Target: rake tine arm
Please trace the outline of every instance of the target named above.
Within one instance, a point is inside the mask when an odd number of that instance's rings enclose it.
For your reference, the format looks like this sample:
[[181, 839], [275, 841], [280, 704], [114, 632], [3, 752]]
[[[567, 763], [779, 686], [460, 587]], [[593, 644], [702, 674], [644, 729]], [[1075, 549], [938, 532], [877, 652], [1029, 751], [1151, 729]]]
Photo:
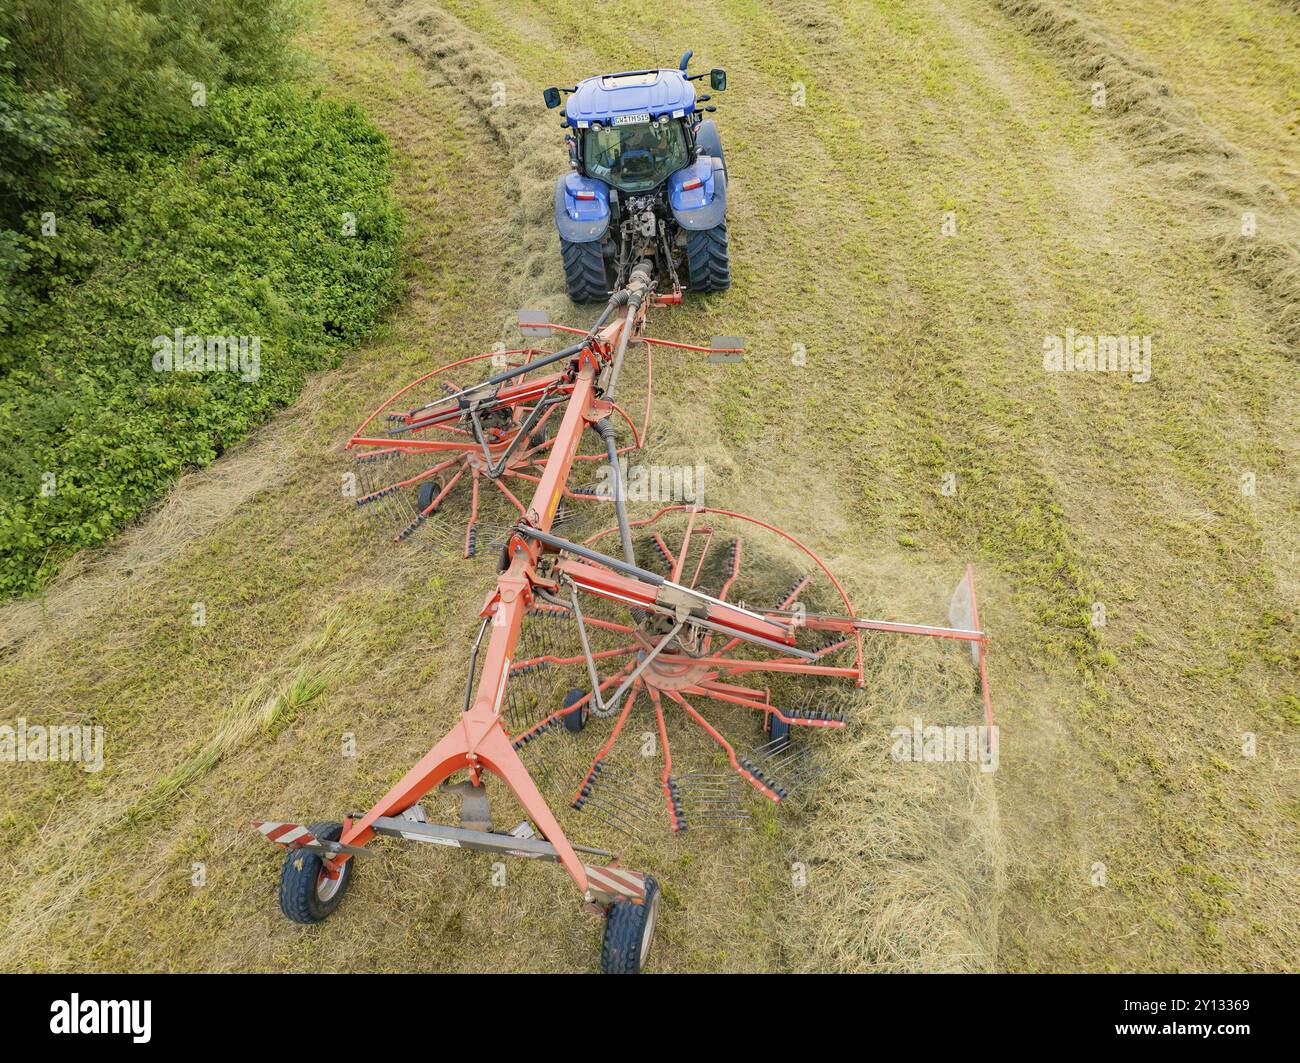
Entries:
[[728, 690], [725, 684], [713, 683], [703, 683], [698, 685], [685, 688], [684, 692], [709, 698], [716, 701], [738, 705], [767, 713], [771, 713], [787, 724], [816, 728], [839, 729], [845, 727], [845, 721], [837, 718], [824, 720], [807, 718], [799, 716], [788, 716], [777, 707], [766, 700], [757, 700], [741, 696]]
[[519, 511], [522, 515], [527, 513], [522, 502], [497, 478], [493, 478], [491, 481]]
[[[491, 358], [499, 352], [490, 351], [464, 358], [426, 373], [407, 384], [392, 395], [363, 421], [347, 445], [347, 449], [351, 449], [367, 426], [401, 397], [431, 378], [468, 364]], [[432, 407], [445, 400], [436, 400], [408, 412], [408, 417]], [[504, 353], [532, 355], [544, 353], [536, 348], [526, 348]], [[460, 388], [455, 388], [456, 393], [460, 392]]]
[[661, 553], [665, 561], [669, 567], [670, 571], [676, 567], [676, 560], [675, 555], [659, 532], [654, 532], [652, 539]]
[[[451, 393], [420, 411], [413, 411], [412, 419], [389, 430], [394, 435], [409, 432], [418, 432], [427, 428], [451, 425], [459, 421], [463, 409], [458, 401], [481, 387]], [[564, 384], [563, 378], [559, 374], [554, 374], [510, 388], [504, 388], [491, 397], [490, 401], [470, 403], [471, 408], [478, 406], [482, 412], [510, 408], [542, 398], [548, 393]], [[452, 401], [458, 400], [457, 407], [415, 418], [414, 413], [423, 413], [432, 407]]]
[[[539, 733], [548, 725], [573, 712], [578, 711], [584, 706], [589, 704], [591, 700], [591, 694], [589, 693], [572, 705], [554, 712], [515, 737], [516, 746]], [[633, 666], [629, 663], [600, 684], [599, 689], [603, 692], [621, 679]]]
[[580, 808], [582, 800], [586, 795], [582, 791], [592, 785], [598, 767], [608, 754], [618, 738], [634, 704], [641, 685], [637, 683], [633, 687], [606, 740], [592, 761], [589, 768], [572, 800], [574, 808]]
[[738, 759], [733, 748], [720, 733], [677, 692], [670, 689], [665, 692], [670, 698], [681, 706], [715, 741], [724, 751], [733, 770], [771, 800], [779, 803], [783, 797], [764, 782]]
[[437, 464], [416, 475], [371, 492], [355, 500], [355, 504], [359, 506], [369, 503], [403, 488], [411, 486], [426, 480], [456, 463], [457, 459], [451, 458]]
[[[512, 674], [529, 666], [534, 666], [541, 662], [547, 662], [558, 665], [565, 665], [578, 663], [584, 660], [583, 656], [576, 655], [564, 657], [548, 654], [515, 662], [511, 667]], [[591, 656], [597, 660], [610, 658], [628, 654], [636, 651], [640, 647], [633, 645], [607, 650], [593, 652]]]
[[657, 727], [663, 751], [663, 769], [660, 776], [661, 787], [667, 802], [672, 828], [676, 833], [686, 829], [686, 823], [676, 785], [672, 777], [672, 756], [660, 694], [652, 686], [649, 690], [656, 718]]
[[781, 602], [780, 609], [787, 609], [793, 602], [797, 600], [798, 595], [811, 581], [811, 576], [805, 574]]
[[[790, 657], [766, 660], [745, 660], [714, 655], [688, 659], [693, 663], [716, 669], [729, 675], [747, 674], [754, 672], [772, 672], [776, 673], [810, 675], [840, 678], [856, 678], [858, 673], [856, 667], [823, 665], [808, 662], [804, 659]], [[669, 657], [670, 663], [675, 663], [675, 658]]]
[[711, 544], [714, 532], [711, 526], [704, 532], [704, 545], [701, 550], [699, 558], [691, 580], [690, 586], [693, 590], [697, 584], [706, 558]]

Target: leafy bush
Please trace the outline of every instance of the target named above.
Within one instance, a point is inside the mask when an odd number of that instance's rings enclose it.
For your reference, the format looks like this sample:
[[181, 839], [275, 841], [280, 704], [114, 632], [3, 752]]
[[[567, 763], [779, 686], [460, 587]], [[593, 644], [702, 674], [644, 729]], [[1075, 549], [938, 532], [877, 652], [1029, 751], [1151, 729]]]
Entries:
[[[0, 470], [0, 597], [29, 592], [46, 583], [71, 552], [104, 541], [155, 499], [187, 468], [204, 465], [298, 393], [308, 372], [330, 365], [341, 345], [355, 344], [373, 327], [395, 286], [399, 236], [385, 141], [360, 110], [302, 90], [232, 73], [278, 70], [274, 48], [244, 25], [245, 39], [217, 43], [226, 65], [207, 89], [206, 106], [191, 106], [187, 84], [182, 117], [152, 106], [143, 87], [132, 102], [107, 108], [86, 82], [136, 84], [129, 59], [145, 65], [137, 43], [195, 8], [165, 1], [135, 5], [113, 0], [55, 3], [126, 26], [99, 72], [48, 79], [49, 89], [18, 75], [0, 47], [0, 165], [11, 177], [0, 189], [0, 266], [8, 275], [0, 307]], [[173, 371], [161, 354], [179, 329], [188, 337], [246, 337], [246, 351], [260, 356], [230, 370]], [[175, 44], [160, 60], [184, 83], [214, 45], [191, 27], [194, 47]], [[80, 69], [75, 46], [45, 67]], [[202, 9], [253, 8], [246, 0], [223, 0]], [[283, 15], [289, 6], [267, 1], [258, 6]], [[41, 230], [46, 211], [53, 215], [54, 232]]]

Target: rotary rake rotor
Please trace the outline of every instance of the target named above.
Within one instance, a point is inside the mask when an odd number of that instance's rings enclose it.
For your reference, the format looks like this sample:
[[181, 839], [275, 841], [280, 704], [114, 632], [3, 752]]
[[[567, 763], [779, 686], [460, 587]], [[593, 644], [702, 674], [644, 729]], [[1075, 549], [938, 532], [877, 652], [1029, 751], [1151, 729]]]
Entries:
[[[580, 342], [556, 352], [529, 347], [487, 352], [449, 363], [420, 376], [385, 400], [352, 434], [346, 447], [355, 453], [354, 501], [393, 543], [413, 541], [442, 553], [467, 558], [494, 556], [514, 522], [527, 515], [526, 504], [554, 454], [554, 432], [575, 384], [565, 362], [582, 349]], [[620, 375], [627, 404], [609, 402], [609, 431], [623, 437], [614, 450], [620, 458], [642, 448], [651, 415], [652, 345], [662, 342], [638, 336], [646, 355]], [[575, 503], [609, 501], [600, 491], [597, 463], [607, 463], [610, 454], [602, 437], [587, 433], [572, 457], [575, 485], [565, 484], [553, 523], [562, 526], [573, 516]], [[558, 331], [591, 338], [595, 332], [539, 322], [520, 324], [529, 333]], [[605, 369], [606, 385], [619, 383], [611, 364]]]
[[[650, 348], [666, 346], [721, 355], [739, 353], [739, 345], [692, 346], [653, 339], [643, 332], [649, 307], [681, 302], [678, 288], [657, 295], [653, 262], [638, 263], [589, 330], [529, 324], [582, 337], [555, 353], [532, 348], [466, 358], [424, 375], [389, 398], [352, 435], [347, 446], [360, 454], [357, 506], [387, 511], [398, 542], [424, 534], [439, 516], [437, 540], [474, 557], [490, 497], [506, 516], [492, 518], [497, 574], [480, 610], [458, 720], [369, 810], [322, 823], [258, 822], [261, 833], [286, 849], [279, 899], [283, 913], [296, 922], [317, 923], [334, 912], [376, 835], [560, 863], [576, 884], [588, 910], [606, 916], [602, 969], [633, 972], [644, 966], [658, 913], [658, 887], [652, 875], [621, 867], [616, 852], [570, 842], [550, 804], [562, 802], [620, 832], [635, 833], [657, 820], [677, 834], [702, 827], [744, 828], [749, 800], [783, 803], [807, 789], [817, 769], [805, 738], [849, 724], [851, 693], [865, 683], [863, 638], [884, 633], [965, 641], [980, 675], [986, 719], [993, 723], [984, 666], [987, 638], [980, 629], [970, 568], [954, 595], [948, 628], [860, 618], [831, 568], [794, 536], [754, 516], [695, 505], [667, 505], [635, 521], [630, 514], [619, 459], [642, 445], [650, 414]], [[486, 798], [489, 775], [503, 783], [524, 811], [524, 820], [508, 830], [497, 826]], [[436, 787], [462, 799], [459, 824], [431, 824], [420, 801]], [[569, 506], [604, 513], [603, 530], [570, 538]], [[639, 423], [616, 400], [620, 383], [646, 391]], [[604, 490], [589, 486], [603, 467]]]
[[[556, 773], [554, 759], [571, 761], [559, 771], [572, 776], [568, 796], [573, 808], [607, 811], [653, 762], [656, 788], [669, 827], [676, 833], [700, 826], [748, 826], [749, 814], [740, 799], [741, 786], [779, 804], [812, 780], [807, 746], [791, 743], [791, 732], [843, 729], [851, 696], [863, 678], [861, 632], [822, 623], [820, 616], [853, 616], [848, 596], [822, 561], [794, 538], [757, 519], [718, 509], [675, 504], [630, 524], [641, 570], [600, 552], [620, 537], [617, 525], [597, 533], [581, 544], [553, 542], [555, 591], [542, 591], [527, 623], [547, 632], [537, 656], [522, 650], [513, 667], [518, 674], [547, 675], [550, 709], [520, 731], [515, 745], [528, 752], [539, 749], [539, 767], [550, 777]], [[613, 720], [606, 737], [586, 763], [574, 765], [567, 736], [582, 730], [591, 717]], [[638, 755], [617, 757], [620, 742], [636, 746]], [[718, 626], [735, 620], [744, 626], [737, 633]]]

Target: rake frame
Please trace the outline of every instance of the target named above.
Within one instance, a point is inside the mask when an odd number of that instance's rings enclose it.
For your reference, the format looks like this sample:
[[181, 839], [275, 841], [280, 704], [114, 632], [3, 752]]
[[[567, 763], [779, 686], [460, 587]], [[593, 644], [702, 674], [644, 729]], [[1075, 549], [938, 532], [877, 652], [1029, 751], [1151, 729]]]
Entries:
[[[552, 526], [576, 461], [606, 459], [606, 455], [577, 455], [583, 433], [616, 414], [632, 429], [633, 445], [609, 450], [608, 459], [640, 447], [650, 413], [650, 393], [641, 429], [600, 389], [616, 378], [625, 353], [632, 343], [700, 351], [735, 353], [740, 348], [710, 348], [659, 340], [643, 335], [648, 307], [680, 303], [680, 291], [656, 297], [649, 271], [637, 269], [591, 330], [543, 326], [584, 336], [580, 343], [554, 354], [527, 347], [506, 354], [525, 358], [525, 364], [397, 416], [399, 428], [386, 438], [367, 433], [371, 423], [417, 385], [442, 373], [492, 356], [476, 355], [425, 375], [396, 393], [370, 415], [348, 441], [348, 448], [373, 448], [373, 452], [450, 454], [437, 469], [464, 464], [437, 497], [444, 498], [467, 468], [472, 472], [476, 500], [480, 474], [495, 481], [510, 469], [522, 438], [560, 410], [560, 422], [552, 439], [525, 452], [547, 451], [538, 474], [513, 471], [536, 486], [526, 506], [506, 491], [520, 514], [502, 552], [498, 577], [478, 615], [483, 620], [472, 648], [464, 709], [457, 723], [366, 812], [346, 816], [338, 841], [322, 840], [295, 823], [261, 823], [258, 828], [276, 844], [315, 853], [323, 879], [337, 879], [377, 834], [560, 863], [576, 884], [590, 912], [607, 912], [616, 902], [645, 903], [647, 876], [618, 867], [617, 854], [571, 844], [518, 753], [527, 742], [588, 705], [618, 720], [588, 775], [589, 784], [642, 691], [650, 696], [666, 759], [660, 782], [676, 830], [683, 811], [663, 714], [666, 697], [714, 739], [735, 772], [773, 801], [781, 801], [785, 791], [731, 746], [687, 698], [729, 702], [799, 726], [842, 728], [845, 721], [785, 714], [761, 691], [723, 681], [766, 670], [864, 683], [863, 631], [951, 638], [970, 643], [981, 678], [987, 721], [993, 724], [985, 666], [987, 637], [978, 627], [972, 569], [965, 570], [973, 624], [943, 628], [860, 618], [831, 570], [797, 538], [753, 516], [695, 506], [667, 506], [645, 520], [629, 522], [619, 502], [620, 524], [577, 544], [553, 534]], [[822, 572], [844, 603], [843, 615], [797, 614], [788, 608], [807, 578], [797, 584], [779, 608], [752, 610], [723, 600], [739, 568], [739, 539], [734, 542], [731, 577], [717, 598], [694, 589], [703, 555], [689, 586], [681, 582], [696, 518], [710, 513], [751, 523], [790, 542]], [[573, 610], [593, 688], [588, 695], [511, 737], [501, 712], [524, 619], [532, 610]], [[502, 780], [522, 807], [538, 836], [427, 823], [419, 801], [460, 771], [480, 801], [486, 774]], [[602, 681], [596, 663], [612, 655], [592, 653], [579, 600], [581, 592], [668, 618], [673, 627], [641, 656]], [[630, 556], [629, 528], [651, 525], [667, 512], [687, 513], [686, 539], [675, 555], [659, 535], [655, 542], [672, 569], [669, 579], [595, 549], [601, 538], [619, 530]], [[649, 684], [644, 673], [658, 659], [662, 666], [688, 662], [699, 674], [677, 688]], [[826, 649], [813, 653], [794, 645], [798, 628], [846, 636]], [[421, 430], [461, 424], [468, 410], [473, 429], [464, 441], [418, 439]], [[704, 654], [690, 657], [670, 643], [687, 626], [701, 636]], [[507, 411], [514, 429], [489, 438], [478, 414]], [[726, 656], [741, 641], [780, 655], [763, 661]], [[852, 643], [856, 652], [851, 666], [818, 663], [826, 653]], [[515, 379], [550, 364], [557, 369], [536, 380], [512, 384]], [[609, 859], [606, 867], [585, 863], [579, 852]], [[619, 687], [607, 703], [601, 692], [617, 682]], [[719, 635], [729, 641], [714, 652], [710, 641]], [[400, 486], [434, 475], [430, 469]]]

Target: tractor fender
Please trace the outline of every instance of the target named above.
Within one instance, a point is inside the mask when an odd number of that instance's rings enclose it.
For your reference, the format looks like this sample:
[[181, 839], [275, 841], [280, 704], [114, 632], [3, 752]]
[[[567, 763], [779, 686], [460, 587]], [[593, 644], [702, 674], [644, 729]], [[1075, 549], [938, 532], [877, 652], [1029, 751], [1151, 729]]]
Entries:
[[[573, 172], [559, 176], [555, 189], [555, 220], [560, 236], [571, 243], [584, 243], [602, 239], [607, 231], [610, 219], [609, 187], [601, 182]], [[581, 193], [585, 198], [578, 198]]]
[[[669, 202], [678, 225], [684, 229], [698, 231], [712, 229], [721, 224], [725, 217], [726, 199], [726, 175], [720, 158], [701, 154], [695, 162], [673, 173], [668, 180]], [[698, 180], [699, 184], [691, 188], [683, 187]]]
[[702, 154], [708, 155], [722, 162], [723, 169], [725, 169], [725, 156], [721, 146], [720, 137], [716, 124], [712, 119], [704, 119], [700, 123], [695, 133], [695, 144]]

